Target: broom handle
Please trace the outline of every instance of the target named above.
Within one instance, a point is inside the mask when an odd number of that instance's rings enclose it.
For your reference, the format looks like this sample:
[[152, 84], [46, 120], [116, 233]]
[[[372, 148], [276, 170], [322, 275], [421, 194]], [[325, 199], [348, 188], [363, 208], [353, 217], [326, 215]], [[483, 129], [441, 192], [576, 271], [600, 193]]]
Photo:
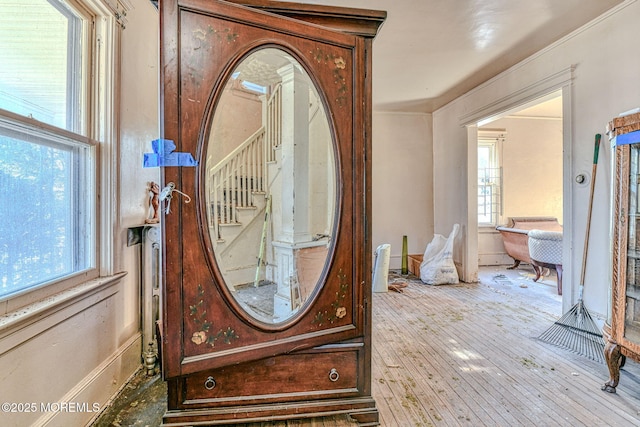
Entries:
[[580, 292], [579, 299], [582, 300], [582, 288], [584, 285], [589, 239], [591, 221], [591, 217], [593, 204], [593, 199], [599, 152], [600, 141], [601, 139], [601, 134], [596, 134], [595, 136], [594, 159], [593, 157], [592, 176], [590, 187], [589, 201], [585, 239], [583, 253], [581, 274], [580, 281]]

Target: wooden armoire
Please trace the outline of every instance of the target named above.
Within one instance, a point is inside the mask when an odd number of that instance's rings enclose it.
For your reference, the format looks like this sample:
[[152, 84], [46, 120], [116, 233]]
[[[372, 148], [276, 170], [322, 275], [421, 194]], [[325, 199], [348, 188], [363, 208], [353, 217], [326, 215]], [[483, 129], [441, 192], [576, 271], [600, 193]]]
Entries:
[[347, 414], [363, 425], [378, 425], [378, 413], [371, 392], [371, 147], [372, 43], [386, 12], [261, 0], [160, 0], [163, 139], [174, 141], [177, 153], [191, 154], [199, 162], [195, 167], [163, 167], [163, 184], [191, 198], [175, 195], [162, 218], [163, 248], [163, 313], [161, 333], [162, 373], [168, 384], [168, 409], [163, 418], [164, 425], [217, 425]]

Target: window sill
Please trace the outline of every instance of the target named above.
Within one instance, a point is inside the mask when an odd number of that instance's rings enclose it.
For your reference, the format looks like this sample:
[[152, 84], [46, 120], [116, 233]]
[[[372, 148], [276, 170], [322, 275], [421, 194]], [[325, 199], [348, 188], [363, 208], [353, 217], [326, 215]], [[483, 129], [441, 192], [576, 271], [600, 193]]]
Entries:
[[41, 332], [65, 320], [87, 308], [109, 297], [118, 291], [116, 286], [127, 273], [121, 272], [111, 276], [94, 279], [21, 308], [15, 311], [0, 316], [0, 355]]

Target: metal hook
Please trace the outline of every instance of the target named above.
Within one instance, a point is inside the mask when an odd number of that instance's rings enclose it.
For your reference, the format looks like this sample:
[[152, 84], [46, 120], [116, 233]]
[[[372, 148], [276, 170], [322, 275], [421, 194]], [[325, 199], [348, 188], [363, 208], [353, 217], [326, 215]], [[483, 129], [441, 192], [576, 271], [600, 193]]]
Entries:
[[191, 203], [191, 197], [186, 194], [175, 188], [175, 184], [173, 182], [169, 182], [162, 190], [159, 197], [160, 201], [167, 200], [167, 204], [165, 212], [166, 214], [170, 214], [170, 206], [172, 197], [174, 192], [181, 194], [185, 199], [185, 203]]

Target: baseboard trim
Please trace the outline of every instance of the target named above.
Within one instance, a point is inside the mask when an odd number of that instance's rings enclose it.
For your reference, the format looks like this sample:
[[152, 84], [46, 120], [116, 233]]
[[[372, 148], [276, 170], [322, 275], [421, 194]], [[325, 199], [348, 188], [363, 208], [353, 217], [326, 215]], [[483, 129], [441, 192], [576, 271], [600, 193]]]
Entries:
[[479, 266], [493, 266], [500, 265], [509, 266], [514, 264], [514, 260], [505, 253], [487, 253], [479, 255]]
[[[128, 382], [131, 378], [141, 367], [141, 356], [142, 336], [139, 332], [130, 338], [111, 355], [64, 395], [54, 406], [57, 410], [44, 413], [32, 426], [89, 425], [109, 405], [117, 394]], [[81, 410], [70, 410], [75, 404], [79, 404], [76, 408]], [[62, 404], [72, 404], [65, 408]]]

